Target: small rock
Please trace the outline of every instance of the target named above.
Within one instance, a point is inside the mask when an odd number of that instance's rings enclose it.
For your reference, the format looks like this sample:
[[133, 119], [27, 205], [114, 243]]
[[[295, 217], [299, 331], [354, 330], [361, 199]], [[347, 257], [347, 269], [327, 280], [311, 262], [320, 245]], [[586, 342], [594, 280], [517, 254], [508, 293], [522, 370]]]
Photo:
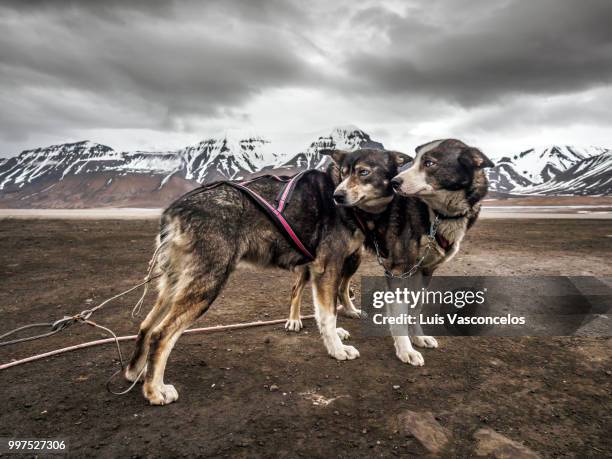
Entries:
[[400, 385], [393, 385], [393, 389], [396, 390], [400, 389]]
[[279, 390], [279, 386], [275, 384], [271, 384], [273, 385], [270, 385], [269, 390], [272, 392], [278, 391]]
[[407, 410], [397, 416], [396, 420], [398, 430], [405, 434], [412, 435], [422, 444], [425, 449], [434, 454], [440, 453], [448, 443], [451, 436], [450, 431], [439, 424], [431, 412], [425, 412], [419, 413]]
[[539, 455], [520, 443], [512, 440], [500, 434], [489, 428], [482, 428], [475, 432], [473, 436], [477, 443], [474, 453], [478, 456], [491, 456], [497, 459], [504, 459], [508, 458], [517, 459], [540, 459]]

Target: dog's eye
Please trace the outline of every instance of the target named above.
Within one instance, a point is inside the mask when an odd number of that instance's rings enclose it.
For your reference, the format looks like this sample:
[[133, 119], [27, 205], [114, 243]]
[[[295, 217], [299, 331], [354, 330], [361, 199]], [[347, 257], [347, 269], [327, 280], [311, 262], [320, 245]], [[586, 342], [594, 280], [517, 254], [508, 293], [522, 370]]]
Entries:
[[428, 168], [433, 166], [435, 163], [433, 161], [429, 160], [425, 160], [423, 163], [424, 166]]
[[359, 170], [358, 173], [361, 176], [366, 176], [370, 174], [370, 171], [365, 169], [361, 169], [363, 170]]

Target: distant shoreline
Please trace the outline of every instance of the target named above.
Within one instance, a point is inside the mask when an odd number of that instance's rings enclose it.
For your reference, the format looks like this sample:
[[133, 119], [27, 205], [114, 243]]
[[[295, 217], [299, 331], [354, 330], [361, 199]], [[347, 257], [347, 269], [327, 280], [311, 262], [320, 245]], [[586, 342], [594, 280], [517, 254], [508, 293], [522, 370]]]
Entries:
[[[99, 220], [117, 219], [121, 220], [158, 219], [163, 209], [159, 208], [100, 208], [78, 209], [20, 209], [0, 208], [0, 219], [70, 219]], [[612, 206], [606, 205], [579, 205], [577, 206], [483, 206], [480, 218], [487, 219], [612, 219]]]

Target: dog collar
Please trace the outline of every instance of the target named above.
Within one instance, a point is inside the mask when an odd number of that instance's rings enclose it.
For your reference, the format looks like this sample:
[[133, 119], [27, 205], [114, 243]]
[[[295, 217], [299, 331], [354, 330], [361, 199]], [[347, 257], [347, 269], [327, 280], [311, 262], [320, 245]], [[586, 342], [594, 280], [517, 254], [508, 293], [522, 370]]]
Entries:
[[439, 212], [434, 210], [434, 214], [441, 220], [456, 220], [467, 217], [467, 212], [460, 214], [451, 216], [449, 215], [443, 214]]

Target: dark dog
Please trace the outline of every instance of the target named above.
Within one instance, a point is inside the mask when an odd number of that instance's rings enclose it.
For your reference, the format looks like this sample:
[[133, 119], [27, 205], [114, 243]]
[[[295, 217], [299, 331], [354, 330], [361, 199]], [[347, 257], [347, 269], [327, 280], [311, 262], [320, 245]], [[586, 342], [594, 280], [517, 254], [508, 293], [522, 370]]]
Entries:
[[[180, 334], [208, 309], [222, 289], [231, 273], [241, 261], [290, 269], [308, 261], [294, 249], [257, 205], [241, 192], [224, 185], [199, 193], [189, 193], [164, 211], [157, 243], [157, 271], [160, 275], [157, 302], [141, 325], [132, 359], [124, 375], [131, 382], [144, 374], [143, 393], [150, 403], [161, 405], [171, 403], [179, 397], [176, 388], [163, 382], [167, 359]], [[316, 250], [315, 260], [307, 265], [311, 279], [318, 326], [328, 353], [339, 361], [360, 357], [356, 348], [343, 344], [336, 329], [336, 301], [343, 278], [345, 261], [361, 249], [364, 237], [347, 210], [334, 205], [333, 197], [369, 211], [385, 207], [393, 198], [390, 181], [409, 157], [398, 153], [386, 153], [374, 150], [362, 150], [349, 155], [352, 159], [350, 177], [351, 184], [343, 197], [338, 191], [334, 196], [335, 184], [330, 174], [313, 171], [299, 181], [285, 215], [299, 231], [302, 241]], [[248, 186], [271, 201], [278, 191], [278, 185], [273, 180], [263, 179]]]
[[[437, 218], [439, 222], [433, 250], [429, 250], [419, 269], [423, 287], [427, 287], [430, 277], [439, 267], [448, 262], [458, 253], [462, 241], [467, 231], [476, 221], [480, 212], [481, 202], [488, 190], [488, 184], [484, 168], [493, 167], [493, 163], [479, 150], [455, 139], [434, 141], [416, 148], [416, 157], [412, 165], [393, 179], [393, 187], [403, 199], [396, 201], [400, 215], [407, 211], [405, 224], [397, 226], [388, 235], [389, 255], [387, 269], [396, 274], [406, 272], [413, 266], [420, 251], [427, 243], [427, 235], [432, 221]], [[416, 346], [434, 348], [438, 346], [435, 338], [422, 335], [422, 331], [418, 325], [413, 335], [394, 336], [396, 354], [400, 360], [418, 366], [425, 364], [422, 355], [412, 347], [411, 340]], [[388, 283], [390, 288], [399, 283], [397, 279], [391, 278]]]
[[[390, 178], [388, 174], [388, 157], [401, 158], [401, 164], [404, 165], [411, 161], [411, 157], [399, 152], [372, 150], [362, 150], [352, 153], [340, 150], [326, 150], [321, 153], [331, 156], [333, 161], [328, 167], [326, 171], [336, 187], [333, 195], [335, 203], [340, 207], [359, 209], [364, 214], [376, 215], [385, 211], [389, 203], [394, 199], [394, 195], [388, 191], [390, 186]], [[358, 250], [346, 260], [343, 266], [342, 280], [339, 289], [338, 302], [341, 306], [337, 311], [347, 317], [360, 318], [360, 312], [354, 305], [352, 301], [353, 295], [350, 288], [350, 278], [356, 273], [361, 261], [361, 250]], [[304, 267], [295, 268], [296, 276], [292, 290], [290, 315], [285, 325], [285, 329], [298, 332], [302, 327], [300, 310], [303, 291], [310, 278], [309, 270]], [[344, 330], [340, 329], [343, 338], [348, 338], [349, 334]]]
[[[354, 212], [366, 226], [365, 246], [371, 251], [378, 252], [384, 259], [384, 268], [397, 276], [410, 271], [427, 252], [415, 273], [419, 288], [428, 286], [428, 280], [435, 270], [452, 259], [457, 253], [467, 230], [475, 223], [480, 211], [480, 202], [486, 195], [489, 186], [483, 169], [494, 165], [480, 150], [468, 146], [459, 140], [448, 139], [431, 142], [416, 149], [417, 155], [411, 167], [394, 178], [391, 184], [399, 195], [375, 212], [359, 209]], [[438, 347], [435, 338], [421, 335], [418, 331], [412, 336], [394, 336], [396, 355], [404, 362], [419, 366], [424, 364], [423, 356], [412, 347], [411, 341], [419, 347]], [[354, 173], [350, 156], [342, 151], [333, 155], [340, 173], [337, 193], [347, 194], [350, 198], [339, 202], [346, 207], [358, 201], [358, 195], [350, 191]], [[349, 317], [359, 313], [348, 296], [350, 277], [358, 268], [360, 258], [356, 257], [353, 261], [350, 272], [344, 278], [344, 287], [339, 300], [345, 307]], [[299, 322], [299, 305], [301, 296], [293, 294], [289, 324]], [[436, 243], [426, 251], [431, 222], [437, 217], [439, 221]], [[400, 279], [389, 278], [389, 287], [394, 288], [401, 283]], [[298, 276], [296, 286], [307, 281], [303, 276]]]

